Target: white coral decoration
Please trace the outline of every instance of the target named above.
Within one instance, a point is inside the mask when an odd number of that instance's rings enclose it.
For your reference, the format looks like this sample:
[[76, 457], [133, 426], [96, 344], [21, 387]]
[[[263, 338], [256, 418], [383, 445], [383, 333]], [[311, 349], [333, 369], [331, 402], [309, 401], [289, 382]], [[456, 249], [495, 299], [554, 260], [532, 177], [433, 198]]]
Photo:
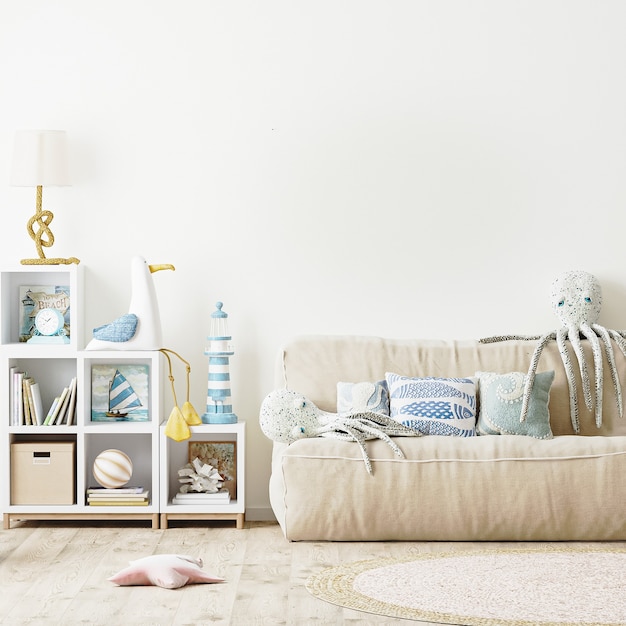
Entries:
[[202, 493], [215, 493], [219, 491], [222, 486], [224, 479], [218, 472], [216, 468], [202, 462], [196, 457], [192, 462], [186, 465], [178, 471], [180, 485], [180, 493], [187, 493], [191, 492]]

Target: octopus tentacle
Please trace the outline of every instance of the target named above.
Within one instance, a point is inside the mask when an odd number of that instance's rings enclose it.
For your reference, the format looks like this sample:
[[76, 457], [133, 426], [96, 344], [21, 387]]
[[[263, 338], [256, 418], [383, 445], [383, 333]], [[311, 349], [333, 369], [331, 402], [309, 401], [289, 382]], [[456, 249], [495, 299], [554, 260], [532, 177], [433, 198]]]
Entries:
[[355, 442], [359, 445], [364, 462], [369, 474], [373, 472], [370, 460], [365, 447], [364, 442], [370, 439], [380, 438], [388, 445], [397, 457], [404, 459], [404, 455], [400, 448], [389, 436], [418, 436], [422, 435], [387, 416], [371, 412], [347, 414], [333, 414], [323, 411], [319, 411], [319, 416], [322, 421], [322, 425], [313, 431], [313, 435], [328, 437]]
[[522, 340], [526, 341], [531, 340], [537, 340], [541, 339], [541, 335], [534, 335], [530, 336], [524, 335], [501, 335], [499, 336], [495, 336], [484, 338], [478, 339], [479, 343], [496, 343], [504, 341], [510, 341], [515, 340], [519, 341]]
[[[610, 329], [606, 329], [609, 334], [609, 336], [613, 339], [620, 349], [623, 355], [626, 357], [626, 346], [625, 331], [618, 331]], [[594, 327], [595, 325], [591, 326]]]
[[567, 329], [562, 328], [557, 331], [556, 336], [557, 345], [561, 356], [567, 378], [570, 404], [570, 416], [573, 429], [575, 433], [579, 433], [580, 429], [579, 424], [579, 413], [576, 381], [573, 368], [566, 343]]
[[555, 338], [555, 333], [549, 333], [540, 338], [531, 358], [524, 389], [521, 413], [520, 418], [520, 422], [525, 421], [528, 411], [529, 401], [533, 386], [539, 359], [544, 348], [547, 343]]
[[405, 458], [403, 453], [399, 446], [393, 441], [389, 435], [420, 436], [421, 434], [386, 416], [369, 412], [362, 414], [352, 414], [348, 416], [339, 416], [332, 423], [328, 423], [317, 431], [323, 436], [354, 441], [359, 445], [368, 473], [372, 473], [371, 463], [364, 444], [366, 440], [378, 438], [386, 443], [397, 457]]
[[394, 455], [400, 458], [404, 458], [404, 454], [399, 447], [388, 435], [378, 428], [372, 427], [362, 422], [358, 426], [359, 430], [363, 431], [365, 433], [374, 437], [379, 438], [385, 442], [391, 448], [394, 453]]
[[589, 376], [585, 357], [580, 339], [580, 335], [578, 327], [570, 325], [567, 330], [567, 334], [578, 361], [581, 379], [583, 387], [583, 395], [586, 406], [589, 411], [591, 411], [593, 407]]
[[587, 322], [581, 322], [580, 327], [581, 331], [590, 342], [592, 349], [595, 373], [595, 421], [598, 428], [602, 426], [603, 379], [603, 367], [602, 354], [599, 339]]
[[351, 415], [347, 418], [342, 418], [342, 423], [346, 423], [350, 426], [364, 433], [371, 439], [378, 438], [386, 442], [397, 457], [404, 458], [403, 453], [399, 447], [389, 436], [421, 436], [421, 433], [404, 425], [389, 417], [381, 414], [373, 417], [371, 412], [366, 414], [361, 414]]
[[593, 330], [603, 341], [615, 392], [615, 398], [619, 416], [623, 417], [623, 405], [620, 380], [616, 364], [614, 350], [611, 341], [609, 331], [604, 327], [598, 324], [592, 324], [591, 327]]
[[369, 426], [376, 430], [372, 432], [373, 437], [378, 438], [378, 431], [382, 431], [388, 435], [397, 436], [419, 436], [422, 434], [387, 416], [380, 413], [367, 412], [361, 413], [351, 414], [347, 417], [342, 418], [349, 420], [350, 425], [354, 422], [360, 425]]
[[[345, 420], [341, 420], [341, 424], [336, 424], [334, 429], [341, 429], [346, 431], [358, 445], [360, 449], [368, 474], [372, 474], [373, 470], [371, 464], [365, 445], [366, 437], [356, 429], [346, 424]], [[326, 436], [332, 436], [331, 431]]]

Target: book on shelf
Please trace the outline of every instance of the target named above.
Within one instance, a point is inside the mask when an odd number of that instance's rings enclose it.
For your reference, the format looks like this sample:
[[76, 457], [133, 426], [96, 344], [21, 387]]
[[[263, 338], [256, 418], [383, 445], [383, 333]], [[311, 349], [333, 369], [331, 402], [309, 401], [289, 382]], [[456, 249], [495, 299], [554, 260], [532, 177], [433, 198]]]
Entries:
[[33, 425], [33, 417], [31, 414], [31, 404], [30, 385], [32, 381], [30, 377], [25, 375], [22, 381], [23, 414], [23, 421], [25, 425]]
[[216, 492], [186, 492], [184, 493], [180, 492], [175, 495], [183, 499], [224, 499], [229, 497], [230, 493], [228, 489], [223, 489]]
[[172, 502], [174, 504], [224, 504], [230, 502], [230, 494], [228, 490], [222, 490], [217, 492], [212, 493], [196, 492], [178, 493], [173, 497]]
[[18, 371], [16, 366], [10, 366], [10, 375], [9, 382], [10, 386], [9, 401], [9, 413], [10, 425], [13, 426], [17, 425], [15, 421], [15, 395], [13, 390], [14, 388], [14, 383], [16, 372]]
[[42, 402], [40, 388], [38, 383], [33, 381], [29, 386], [29, 396], [32, 401], [32, 406], [34, 413], [35, 418], [34, 423], [36, 425], [42, 425], [44, 419]]
[[44, 420], [44, 425], [49, 425], [49, 424], [51, 417], [54, 413], [56, 411], [57, 405], [60, 399], [60, 397], [56, 397], [53, 401], [46, 416]]
[[55, 398], [53, 402], [54, 409], [49, 412], [45, 420], [44, 425], [54, 425], [57, 419], [64, 402], [69, 389], [68, 387], [64, 387], [60, 395]]
[[119, 493], [121, 494], [114, 493], [88, 493], [88, 499], [93, 500], [128, 500], [147, 499], [150, 491], [146, 490], [138, 493]]
[[147, 506], [149, 503], [148, 499], [144, 499], [136, 501], [112, 500], [89, 501], [89, 506]]
[[91, 486], [87, 488], [87, 494], [140, 494], [144, 492], [144, 486], [128, 486], [116, 488], [109, 488], [97, 486]]
[[65, 328], [68, 338], [70, 334], [70, 291], [69, 286], [43, 285], [22, 285], [19, 289], [19, 342], [25, 342], [32, 337], [34, 326], [34, 318], [39, 310], [45, 308], [53, 308], [59, 310], [65, 318]]
[[64, 417], [66, 411], [70, 393], [70, 387], [68, 386], [63, 389], [60, 400], [58, 404], [58, 410], [56, 410], [56, 415], [53, 421], [52, 419], [50, 425], [59, 425], [63, 424]]
[[24, 423], [27, 425], [41, 425], [43, 421], [42, 413], [43, 411], [39, 386], [30, 376], [24, 376], [23, 382], [24, 416]]
[[141, 505], [148, 504], [150, 491], [142, 488], [129, 488], [123, 491], [123, 488], [115, 489], [100, 489], [91, 487], [87, 489], [87, 501], [89, 505], [118, 506]]
[[99, 502], [117, 502], [117, 501], [130, 503], [135, 502], [141, 502], [149, 500], [148, 493], [144, 495], [133, 495], [123, 496], [121, 495], [116, 497], [112, 495], [110, 496], [99, 496], [93, 495], [88, 497], [88, 503]]
[[28, 418], [25, 415], [25, 407], [24, 384], [25, 372], [18, 370], [17, 367], [11, 367], [12, 375], [10, 382], [11, 412], [11, 425], [16, 426], [25, 425]]
[[67, 411], [65, 421], [66, 425], [72, 425], [76, 423], [76, 414], [75, 416], [76, 408], [77, 384], [76, 376], [74, 377], [70, 384], [70, 393]]
[[54, 421], [54, 425], [68, 424], [70, 402], [71, 402], [72, 395], [76, 393], [76, 378], [74, 377], [70, 382], [69, 386], [64, 389], [62, 393], [62, 398], [60, 402], [60, 406]]
[[59, 395], [55, 397], [45, 418], [43, 424], [47, 426], [58, 425], [72, 425], [75, 421], [75, 416], [76, 388], [77, 384], [76, 377], [73, 377], [68, 386], [64, 387]]

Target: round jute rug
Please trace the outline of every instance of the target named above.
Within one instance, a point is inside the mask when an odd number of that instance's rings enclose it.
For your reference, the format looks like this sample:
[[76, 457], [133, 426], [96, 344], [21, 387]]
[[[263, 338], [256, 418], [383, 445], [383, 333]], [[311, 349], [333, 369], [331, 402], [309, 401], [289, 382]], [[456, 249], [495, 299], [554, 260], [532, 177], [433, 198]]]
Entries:
[[446, 553], [433, 553], [403, 558], [387, 558], [355, 562], [326, 569], [310, 577], [306, 584], [308, 591], [315, 597], [340, 606], [385, 616], [446, 624], [471, 626], [626, 626], [626, 550], [583, 547], [556, 547], [544, 548], [499, 549]]

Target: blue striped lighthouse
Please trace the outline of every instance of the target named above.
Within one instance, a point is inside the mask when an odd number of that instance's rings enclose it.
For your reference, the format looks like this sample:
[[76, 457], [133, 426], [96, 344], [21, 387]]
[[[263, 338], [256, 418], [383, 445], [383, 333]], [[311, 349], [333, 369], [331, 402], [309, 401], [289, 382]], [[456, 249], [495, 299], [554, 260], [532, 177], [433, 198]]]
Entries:
[[232, 339], [228, 332], [227, 314], [222, 310], [223, 302], [216, 302], [216, 310], [211, 315], [210, 334], [207, 338], [209, 344], [204, 354], [209, 357], [207, 400], [206, 411], [202, 416], [202, 423], [214, 424], [237, 423], [237, 417], [232, 411], [232, 402], [230, 386], [229, 359], [234, 353], [231, 341]]

